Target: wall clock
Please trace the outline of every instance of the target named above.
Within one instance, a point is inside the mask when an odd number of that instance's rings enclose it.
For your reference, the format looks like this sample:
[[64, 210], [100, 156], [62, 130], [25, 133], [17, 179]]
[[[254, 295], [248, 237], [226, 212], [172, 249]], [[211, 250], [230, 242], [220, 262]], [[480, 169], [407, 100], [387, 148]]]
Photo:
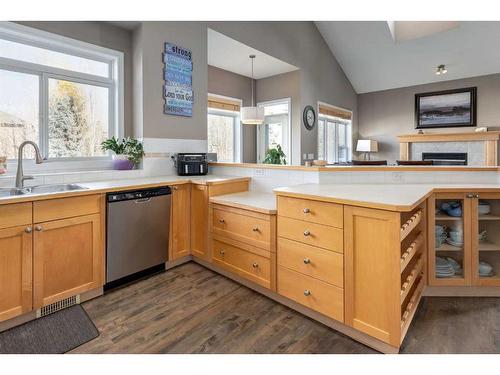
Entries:
[[303, 119], [304, 125], [306, 129], [311, 130], [313, 129], [316, 123], [316, 115], [315, 111], [313, 107], [309, 105], [308, 105], [304, 108], [303, 115]]

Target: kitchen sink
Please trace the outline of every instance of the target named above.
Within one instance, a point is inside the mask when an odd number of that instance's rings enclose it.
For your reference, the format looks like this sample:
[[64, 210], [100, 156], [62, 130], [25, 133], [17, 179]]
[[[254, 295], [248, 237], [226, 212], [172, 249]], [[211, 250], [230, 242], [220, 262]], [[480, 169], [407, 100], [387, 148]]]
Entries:
[[42, 185], [27, 187], [21, 189], [13, 188], [4, 188], [0, 189], [0, 197], [2, 197], [28, 195], [42, 194], [62, 192], [81, 190], [89, 189], [77, 184], [54, 184], [50, 185]]

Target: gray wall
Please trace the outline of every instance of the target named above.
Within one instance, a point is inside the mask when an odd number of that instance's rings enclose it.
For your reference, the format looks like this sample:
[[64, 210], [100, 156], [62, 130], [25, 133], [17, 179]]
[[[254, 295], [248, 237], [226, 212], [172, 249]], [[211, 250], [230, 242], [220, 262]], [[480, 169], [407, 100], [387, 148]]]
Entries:
[[[136, 64], [135, 68], [139, 70], [134, 81], [134, 95], [140, 95], [134, 103], [134, 108], [140, 107], [142, 102], [142, 116], [137, 116], [135, 127], [142, 128], [144, 138], [165, 138], [207, 140], [207, 31], [206, 24], [202, 22], [143, 22], [134, 38], [134, 59]], [[194, 94], [193, 117], [186, 117], [165, 115], [163, 109], [164, 105], [163, 90], [163, 65], [162, 56], [165, 41], [177, 44], [192, 51], [193, 65], [193, 86]]]
[[[252, 80], [251, 78], [212, 66], [208, 66], [208, 93], [221, 95], [241, 99], [243, 106], [250, 106], [252, 102], [252, 92], [251, 88]], [[256, 127], [253, 125], [242, 125], [242, 136], [243, 140], [242, 147], [242, 162], [247, 163], [256, 163]]]
[[124, 128], [126, 136], [133, 136], [132, 88], [132, 72], [133, 68], [132, 57], [132, 32], [104, 22], [94, 22], [90, 21], [80, 22], [74, 22], [33, 21], [29, 22], [16, 22], [24, 25], [75, 39], [123, 52], [124, 56]]
[[[357, 96], [350, 83], [313, 22], [237, 22], [208, 22], [209, 27], [243, 43], [300, 68], [300, 109], [309, 104], [315, 106], [318, 100], [354, 111], [353, 126], [353, 139], [357, 133]], [[294, 155], [294, 164], [301, 163], [301, 153], [313, 153], [317, 156], [317, 127], [312, 131], [307, 131], [301, 124], [299, 129], [292, 129], [294, 141], [300, 141], [300, 146], [297, 144], [295, 148], [300, 147], [300, 153]], [[301, 133], [301, 137], [296, 136]]]
[[[379, 152], [375, 157], [379, 159], [386, 159], [393, 162], [399, 158], [399, 146], [397, 135], [417, 133], [414, 127], [414, 94], [420, 93], [459, 88], [477, 86], [477, 118], [478, 126], [484, 126], [496, 130], [500, 129], [500, 119], [498, 115], [498, 111], [500, 100], [500, 74], [491, 75], [422, 85], [363, 94], [358, 96], [358, 129], [360, 138], [373, 139], [379, 141]], [[426, 133], [444, 133], [469, 132], [474, 129], [466, 126], [465, 128], [433, 129], [425, 130]]]
[[[291, 119], [292, 137], [291, 154], [298, 156], [300, 153], [300, 131], [302, 118], [301, 113], [300, 88], [300, 83], [301, 75], [299, 70], [294, 71], [257, 80], [256, 89], [256, 103], [286, 98], [291, 98]], [[287, 163], [290, 160], [289, 155], [287, 155]]]

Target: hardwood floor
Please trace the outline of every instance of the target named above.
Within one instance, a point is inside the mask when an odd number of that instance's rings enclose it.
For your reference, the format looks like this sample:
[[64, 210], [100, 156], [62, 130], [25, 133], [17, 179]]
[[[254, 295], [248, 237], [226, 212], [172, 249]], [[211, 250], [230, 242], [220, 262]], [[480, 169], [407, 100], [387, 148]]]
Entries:
[[[371, 349], [335, 331], [195, 263], [189, 263], [163, 273], [82, 304], [101, 333], [99, 337], [75, 349], [72, 353], [332, 353], [377, 353]], [[422, 305], [404, 343], [402, 352], [411, 353], [475, 352], [500, 353], [500, 299], [433, 298], [424, 300]]]

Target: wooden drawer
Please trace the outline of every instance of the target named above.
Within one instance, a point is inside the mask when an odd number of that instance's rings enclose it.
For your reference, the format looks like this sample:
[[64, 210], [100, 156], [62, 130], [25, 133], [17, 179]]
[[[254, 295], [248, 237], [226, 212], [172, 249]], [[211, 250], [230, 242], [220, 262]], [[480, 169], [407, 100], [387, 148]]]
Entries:
[[33, 220], [35, 223], [62, 219], [72, 217], [98, 213], [100, 212], [101, 195], [95, 194], [96, 195], [91, 195], [76, 197], [63, 198], [37, 201], [33, 203]]
[[278, 279], [277, 286], [279, 294], [307, 307], [339, 321], [343, 322], [344, 318], [344, 300], [343, 289], [337, 287], [280, 266], [278, 268]]
[[277, 260], [279, 265], [337, 286], [343, 289], [344, 277], [344, 272], [343, 255], [338, 253], [307, 245], [286, 239], [280, 238], [278, 242]]
[[249, 211], [231, 208], [227, 209], [213, 208], [212, 225], [213, 234], [241, 241], [271, 251], [271, 223], [269, 215], [254, 213]]
[[343, 253], [343, 230], [341, 229], [314, 223], [310, 223], [304, 221], [278, 216], [278, 236], [301, 242], [310, 245], [319, 247], [341, 253]]
[[32, 223], [32, 202], [26, 203], [18, 203], [12, 204], [0, 205], [0, 229], [5, 228], [23, 225], [28, 225]]
[[316, 201], [312, 200], [278, 196], [278, 215], [287, 217], [325, 225], [333, 226], [339, 228], [343, 228], [343, 206], [338, 204]]
[[271, 264], [270, 257], [259, 255], [230, 244], [214, 239], [212, 242], [212, 247], [213, 251], [212, 258], [213, 262], [223, 268], [240, 276], [267, 288], [271, 288]]

